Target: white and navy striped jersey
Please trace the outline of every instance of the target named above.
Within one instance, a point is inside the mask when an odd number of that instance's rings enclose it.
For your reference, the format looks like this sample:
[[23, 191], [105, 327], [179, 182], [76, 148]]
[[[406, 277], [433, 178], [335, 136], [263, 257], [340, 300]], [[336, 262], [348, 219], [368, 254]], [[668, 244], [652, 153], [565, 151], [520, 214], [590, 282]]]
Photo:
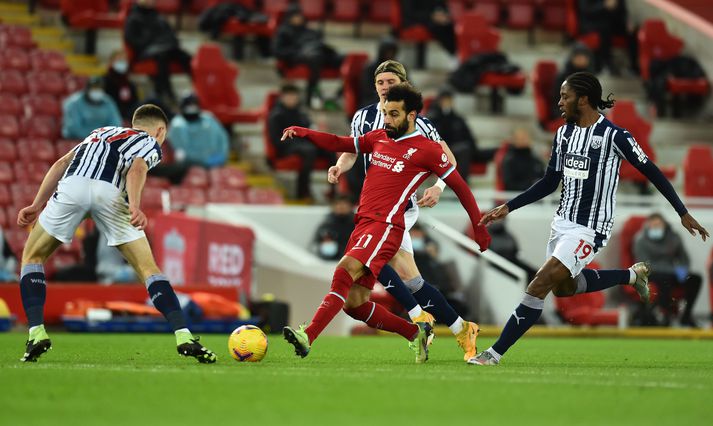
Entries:
[[83, 176], [91, 179], [109, 182], [124, 192], [126, 183], [126, 175], [135, 158], [144, 158], [150, 170], [161, 161], [162, 156], [161, 149], [156, 139], [150, 136], [145, 131], [113, 126], [96, 129], [80, 143], [73, 148], [74, 156], [63, 177], [76, 176]]
[[556, 214], [570, 221], [587, 227], [596, 231], [598, 245], [602, 246], [609, 239], [612, 229], [621, 161], [624, 158], [637, 168], [650, 161], [643, 150], [628, 131], [615, 125], [600, 114], [598, 121], [590, 127], [584, 128], [571, 124], [564, 125], [559, 128], [553, 141], [551, 157], [548, 167], [561, 175], [562, 182], [561, 199]]
[[[384, 115], [379, 107], [380, 103], [375, 103], [362, 108], [357, 111], [353, 117], [351, 124], [351, 136], [354, 137], [362, 136], [370, 131], [384, 128]], [[435, 127], [428, 118], [418, 115], [415, 124], [416, 129], [420, 134], [429, 139], [438, 142], [443, 141]], [[371, 158], [371, 153], [363, 155], [364, 168], [365, 172], [369, 166]]]

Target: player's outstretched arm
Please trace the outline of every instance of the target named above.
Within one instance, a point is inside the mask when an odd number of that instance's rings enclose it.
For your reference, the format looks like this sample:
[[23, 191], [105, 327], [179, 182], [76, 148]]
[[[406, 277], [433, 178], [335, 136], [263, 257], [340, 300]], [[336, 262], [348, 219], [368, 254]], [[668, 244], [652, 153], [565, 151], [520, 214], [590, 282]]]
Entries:
[[357, 154], [350, 152], [345, 152], [340, 155], [335, 165], [330, 167], [328, 170], [328, 174], [327, 178], [329, 183], [335, 184], [338, 183], [339, 177], [351, 169], [355, 163], [357, 159]]
[[43, 180], [32, 204], [22, 209], [18, 214], [17, 223], [20, 227], [24, 227], [33, 223], [36, 219], [42, 207], [56, 190], [59, 181], [62, 177], [71, 163], [74, 153], [73, 151], [70, 151], [54, 163], [45, 176]]
[[[418, 207], [434, 207], [439, 201], [446, 184], [439, 178], [435, 184], [425, 190], [423, 195], [417, 202]], [[457, 167], [457, 162], [454, 155], [445, 141], [440, 140], [439, 143], [451, 164]]]
[[483, 215], [479, 223], [484, 226], [488, 226], [491, 223], [504, 218], [509, 213], [509, 209], [507, 204], [502, 204]]
[[147, 224], [147, 218], [140, 208], [142, 191], [145, 183], [148, 170], [148, 166], [146, 162], [143, 158], [137, 157], [134, 160], [126, 176], [127, 179], [126, 188], [128, 198], [130, 215], [130, 224], [140, 230], [143, 230]]
[[696, 237], [696, 230], [701, 236], [703, 241], [710, 237], [709, 232], [694, 219], [690, 214], [691, 213], [687, 213], [680, 217], [682, 224], [692, 236]]
[[480, 247], [481, 252], [485, 251], [490, 244], [491, 238], [485, 226], [480, 224], [481, 216], [477, 203], [468, 185], [453, 166], [450, 170], [443, 175], [442, 178], [448, 186], [452, 189], [467, 212], [470, 218], [474, 231], [474, 239]]
[[[361, 149], [355, 142], [355, 138], [349, 136], [345, 137], [297, 126], [290, 126], [284, 130], [281, 139], [283, 142], [293, 138], [303, 138], [308, 140], [317, 146], [326, 150], [334, 152], [346, 152], [357, 153], [357, 149]], [[362, 140], [363, 136], [357, 139]]]

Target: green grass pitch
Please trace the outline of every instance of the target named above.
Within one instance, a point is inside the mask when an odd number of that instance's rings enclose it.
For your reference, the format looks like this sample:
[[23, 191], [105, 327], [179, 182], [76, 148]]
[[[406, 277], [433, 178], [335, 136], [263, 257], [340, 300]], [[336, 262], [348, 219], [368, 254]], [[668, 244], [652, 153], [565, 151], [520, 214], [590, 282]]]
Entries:
[[[453, 337], [439, 336], [432, 347], [429, 363], [416, 366], [404, 340], [392, 337], [319, 338], [307, 359], [298, 359], [279, 335], [271, 335], [267, 357], [259, 364], [238, 364], [227, 354], [227, 335], [204, 335], [202, 341], [220, 355], [217, 364], [205, 365], [177, 356], [172, 335], [135, 335], [51, 333], [54, 348], [33, 365], [18, 362], [24, 347], [25, 333], [0, 333], [0, 426], [56, 425], [321, 425], [540, 425], [710, 425], [713, 417], [713, 341], [580, 338], [525, 338], [513, 348], [500, 366], [493, 368], [466, 366]], [[493, 338], [480, 338], [479, 345], [484, 348], [493, 342]]]

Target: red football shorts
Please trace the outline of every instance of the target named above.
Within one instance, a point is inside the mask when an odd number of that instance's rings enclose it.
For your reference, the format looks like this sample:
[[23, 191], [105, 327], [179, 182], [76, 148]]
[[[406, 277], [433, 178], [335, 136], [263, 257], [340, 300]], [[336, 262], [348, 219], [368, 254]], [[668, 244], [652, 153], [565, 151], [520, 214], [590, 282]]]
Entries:
[[355, 258], [368, 268], [371, 273], [358, 279], [355, 283], [371, 290], [373, 287], [380, 272], [384, 265], [390, 261], [400, 248], [403, 235], [405, 229], [393, 225], [381, 222], [377, 222], [370, 219], [360, 219], [357, 222], [354, 230], [351, 235], [345, 251], [345, 255]]

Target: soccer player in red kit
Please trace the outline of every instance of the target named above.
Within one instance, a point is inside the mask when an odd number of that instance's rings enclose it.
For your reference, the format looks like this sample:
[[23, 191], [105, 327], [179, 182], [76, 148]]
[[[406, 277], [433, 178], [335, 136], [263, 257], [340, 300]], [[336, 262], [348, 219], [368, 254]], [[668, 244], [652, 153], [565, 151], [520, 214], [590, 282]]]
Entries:
[[369, 295], [382, 268], [399, 249], [404, 231], [404, 211], [409, 198], [431, 174], [435, 174], [451, 187], [468, 213], [475, 232], [475, 239], [483, 252], [491, 241], [486, 229], [479, 224], [480, 212], [470, 189], [451, 163], [439, 144], [420, 135], [415, 128], [415, 119], [423, 104], [421, 94], [408, 84], [399, 84], [389, 89], [384, 106], [384, 129], [379, 129], [358, 137], [343, 137], [299, 127], [288, 127], [283, 134], [282, 141], [295, 137], [305, 138], [321, 148], [337, 152], [372, 153], [371, 163], [364, 184], [356, 217], [356, 225], [348, 243], [345, 254], [336, 267], [329, 294], [325, 297], [309, 325], [297, 328], [285, 327], [283, 333], [286, 340], [294, 346], [297, 354], [304, 357], [309, 353], [312, 343], [342, 308], [348, 315], [373, 327], [397, 333], [412, 342], [411, 347], [415, 350], [417, 364], [428, 359], [428, 338], [433, 331], [428, 323], [410, 323], [369, 300]]

